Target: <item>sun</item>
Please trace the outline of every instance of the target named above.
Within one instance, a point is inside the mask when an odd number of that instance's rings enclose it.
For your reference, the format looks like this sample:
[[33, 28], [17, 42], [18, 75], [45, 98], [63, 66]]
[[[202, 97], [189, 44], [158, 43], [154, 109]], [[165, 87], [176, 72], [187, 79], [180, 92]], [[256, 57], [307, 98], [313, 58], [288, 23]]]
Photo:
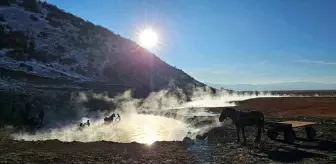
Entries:
[[140, 30], [139, 37], [139, 44], [143, 47], [149, 49], [155, 48], [158, 44], [158, 36], [156, 32], [151, 28], [147, 28], [145, 29], [141, 31]]

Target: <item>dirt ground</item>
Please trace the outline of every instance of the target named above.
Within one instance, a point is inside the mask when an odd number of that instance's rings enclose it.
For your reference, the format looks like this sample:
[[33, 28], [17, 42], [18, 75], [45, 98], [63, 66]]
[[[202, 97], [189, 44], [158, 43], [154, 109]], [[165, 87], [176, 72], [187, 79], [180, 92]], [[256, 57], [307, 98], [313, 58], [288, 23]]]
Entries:
[[[21, 141], [16, 141], [4, 138], [0, 139], [0, 163], [39, 163], [43, 164], [48, 163], [193, 163], [197, 164], [204, 163], [305, 163], [311, 164], [316, 163], [336, 163], [336, 98], [332, 97], [286, 97], [284, 98], [260, 98], [243, 101], [239, 104], [239, 108], [243, 110], [257, 109], [265, 112], [267, 121], [281, 121], [291, 119], [295, 119], [299, 120], [305, 118], [319, 123], [313, 127], [317, 130], [317, 135], [316, 140], [312, 141], [307, 140], [304, 129], [300, 128], [295, 129], [297, 140], [292, 144], [284, 143], [282, 134], [275, 140], [271, 140], [263, 133], [261, 142], [257, 143], [253, 142], [256, 132], [254, 127], [250, 127], [246, 129], [247, 145], [240, 143], [236, 143], [236, 131], [232, 125], [228, 125], [224, 127], [211, 129], [208, 133], [206, 140], [195, 140], [191, 141], [187, 139], [183, 141], [156, 142], [151, 145], [147, 145], [136, 143], [125, 143], [105, 142], [105, 141], [85, 143], [77, 142], [63, 142], [55, 140], [33, 142]], [[265, 130], [270, 129], [266, 125]]]
[[282, 97], [280, 98], [259, 98], [247, 100], [239, 103], [239, 108], [244, 109], [256, 109], [260, 110], [269, 116], [282, 117], [295, 117], [299, 116], [304, 117], [336, 117], [336, 97]]
[[260, 143], [254, 143], [255, 130], [251, 127], [246, 129], [247, 145], [243, 145], [242, 142], [236, 144], [236, 132], [232, 126], [212, 129], [205, 140], [197, 140], [193, 143], [184, 141], [156, 142], [151, 145], [140, 144], [136, 143], [125, 143], [105, 142], [105, 141], [85, 143], [77, 142], [62, 142], [57, 140], [41, 141], [36, 142], [30, 141], [18, 141], [3, 139], [0, 142], [0, 163], [39, 163], [43, 164], [48, 163], [192, 163], [196, 164], [201, 163], [278, 163], [332, 163], [336, 162], [336, 135], [335, 125], [331, 124], [325, 124], [314, 127], [318, 130], [318, 135], [315, 141], [307, 141], [303, 129], [296, 129], [297, 136], [300, 138], [292, 144], [288, 144], [283, 141], [282, 136], [278, 136], [278, 140], [270, 140], [264, 133]]
[[[243, 101], [237, 102], [237, 108], [242, 111], [259, 110], [263, 112], [267, 117], [313, 117], [332, 118], [336, 118], [336, 96], [334, 97], [284, 97], [262, 98], [256, 98]], [[209, 108], [209, 111], [217, 113], [221, 112], [221, 108]]]

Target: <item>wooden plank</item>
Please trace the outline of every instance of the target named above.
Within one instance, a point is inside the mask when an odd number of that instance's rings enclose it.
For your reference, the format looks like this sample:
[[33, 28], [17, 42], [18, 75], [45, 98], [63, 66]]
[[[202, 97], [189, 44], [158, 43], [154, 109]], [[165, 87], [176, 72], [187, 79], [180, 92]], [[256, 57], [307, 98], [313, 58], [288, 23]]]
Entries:
[[291, 124], [293, 128], [296, 127], [300, 127], [305, 126], [318, 124], [316, 122], [312, 122], [298, 121], [291, 121], [293, 120], [289, 121], [279, 122], [280, 123], [287, 124]]

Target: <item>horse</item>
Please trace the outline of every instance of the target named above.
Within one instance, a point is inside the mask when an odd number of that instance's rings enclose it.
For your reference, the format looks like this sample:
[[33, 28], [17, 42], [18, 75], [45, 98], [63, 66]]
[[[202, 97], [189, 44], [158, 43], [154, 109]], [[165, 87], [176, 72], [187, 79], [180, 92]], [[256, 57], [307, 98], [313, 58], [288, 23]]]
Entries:
[[252, 126], [256, 125], [256, 126], [258, 129], [258, 134], [256, 137], [255, 142], [258, 141], [260, 141], [261, 129], [262, 129], [264, 133], [264, 116], [262, 112], [258, 111], [243, 112], [235, 109], [236, 108], [230, 107], [224, 107], [219, 118], [219, 121], [222, 122], [228, 117], [232, 120], [236, 127], [237, 133], [237, 140], [238, 144], [240, 140], [239, 132], [240, 134], [240, 130], [242, 130], [243, 140], [244, 138], [244, 144], [246, 144], [246, 138], [244, 132], [245, 125], [246, 126]]
[[79, 125], [80, 129], [84, 128], [84, 126], [88, 126], [89, 128], [90, 124], [90, 121], [88, 119], [87, 122], [83, 123], [81, 122]]
[[107, 117], [104, 118], [104, 122], [113, 122], [114, 118], [115, 117], [117, 116], [113, 113], [111, 116]]
[[40, 128], [41, 128], [40, 123], [35, 117], [32, 117], [28, 119], [26, 126], [29, 133], [35, 134], [36, 130]]
[[121, 119], [119, 114], [117, 114], [117, 118], [119, 122]]

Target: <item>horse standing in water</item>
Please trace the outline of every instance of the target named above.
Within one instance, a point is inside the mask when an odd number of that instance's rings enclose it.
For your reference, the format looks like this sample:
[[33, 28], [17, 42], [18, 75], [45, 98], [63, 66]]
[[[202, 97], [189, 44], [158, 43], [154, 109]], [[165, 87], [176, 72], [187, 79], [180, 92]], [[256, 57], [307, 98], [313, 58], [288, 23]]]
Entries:
[[116, 116], [113, 112], [113, 114], [111, 116], [107, 117], [104, 118], [104, 122], [106, 123], [110, 122], [114, 122], [113, 121]]
[[121, 121], [120, 115], [118, 113], [117, 116], [116, 116], [119, 122], [120, 121]]
[[85, 125], [89, 127], [90, 125], [90, 121], [88, 119], [87, 122], [83, 123], [81, 122], [79, 126], [80, 130], [82, 130], [83, 129]]
[[263, 113], [259, 111], [255, 111], [245, 112], [239, 111], [234, 108], [231, 107], [227, 107], [223, 109], [219, 118], [219, 121], [222, 122], [228, 117], [232, 120], [236, 127], [237, 133], [237, 138], [238, 136], [237, 142], [241, 141], [240, 140], [240, 135], [239, 137], [240, 130], [241, 128], [244, 141], [244, 144], [246, 144], [246, 138], [244, 132], [245, 125], [246, 126], [251, 126], [256, 125], [258, 129], [258, 133], [256, 137], [255, 141], [260, 141], [261, 133], [261, 129], [262, 129], [264, 133], [264, 117]]

